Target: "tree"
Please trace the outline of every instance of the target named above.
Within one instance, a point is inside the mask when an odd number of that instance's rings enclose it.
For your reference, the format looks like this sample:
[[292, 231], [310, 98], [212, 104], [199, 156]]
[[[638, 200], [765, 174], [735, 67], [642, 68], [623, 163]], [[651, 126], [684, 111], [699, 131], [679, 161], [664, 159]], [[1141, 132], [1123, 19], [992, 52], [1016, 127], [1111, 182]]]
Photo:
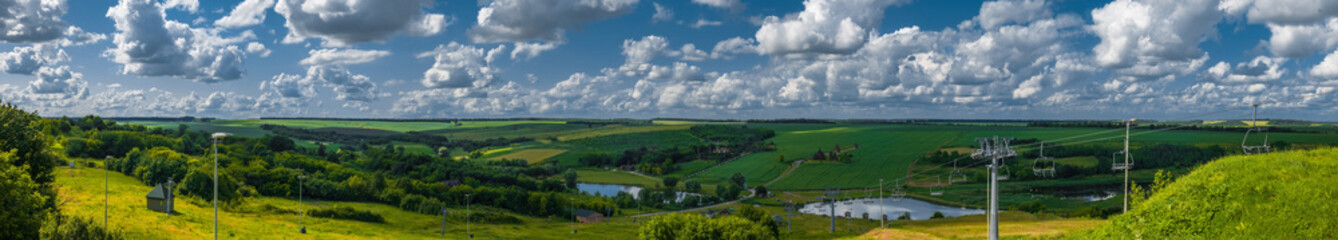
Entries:
[[765, 186], [757, 186], [755, 189], [756, 195], [760, 197], [765, 197], [768, 195], [768, 191]]
[[189, 127], [185, 124], [179, 124], [178, 129], [178, 133], [177, 131], [178, 137], [180, 137], [185, 134]]
[[666, 177], [662, 179], [663, 183], [668, 189], [668, 190], [673, 191], [678, 184], [679, 180], [677, 177]]
[[574, 189], [578, 188], [577, 187], [577, 182], [578, 176], [575, 170], [570, 169], [564, 173], [563, 176], [566, 183], [567, 188]]
[[903, 212], [903, 213], [901, 216], [897, 217], [897, 220], [911, 220], [911, 216], [909, 212]]
[[930, 219], [934, 219], [945, 218], [945, 216], [942, 212], [938, 211], [936, 211], [930, 218]]
[[702, 190], [701, 183], [695, 180], [688, 180], [683, 183], [685, 184], [684, 185], [685, 191], [691, 192], [698, 193]]
[[776, 235], [761, 224], [740, 217], [730, 216], [709, 219], [697, 214], [676, 213], [659, 216], [652, 219], [640, 228], [638, 235], [640, 239], [653, 240], [702, 239], [750, 240], [775, 239]]
[[782, 163], [785, 163], [785, 159], [784, 155], [779, 155], [778, 157], [778, 161]]
[[24, 165], [16, 166], [12, 163], [19, 161], [14, 157], [16, 150], [0, 153], [0, 206], [4, 206], [4, 210], [0, 212], [0, 228], [0, 239], [38, 239], [39, 232], [43, 220], [47, 214], [44, 206], [49, 197], [40, 193], [41, 186], [31, 179], [28, 173], [28, 166]]
[[468, 156], [469, 159], [477, 159], [483, 156], [483, 152], [480, 150], [473, 150], [475, 151], [471, 151]]
[[746, 186], [746, 180], [744, 176], [740, 173], [735, 172], [730, 178], [733, 183], [739, 186]]
[[29, 178], [39, 185], [46, 185], [54, 180], [52, 172], [57, 163], [57, 157], [49, 152], [46, 139], [35, 125], [40, 118], [34, 113], [26, 112], [11, 104], [0, 104], [0, 151], [15, 150], [14, 155], [15, 160], [11, 162], [12, 166], [18, 167], [26, 165]]

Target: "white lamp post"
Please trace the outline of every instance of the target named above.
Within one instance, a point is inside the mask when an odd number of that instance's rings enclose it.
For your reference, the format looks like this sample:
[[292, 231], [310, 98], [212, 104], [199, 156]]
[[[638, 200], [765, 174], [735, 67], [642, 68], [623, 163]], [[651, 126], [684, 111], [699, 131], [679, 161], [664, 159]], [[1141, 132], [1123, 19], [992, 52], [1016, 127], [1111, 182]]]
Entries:
[[218, 141], [222, 139], [231, 135], [230, 133], [222, 132], [218, 132], [213, 134], [212, 133], [214, 156], [214, 184], [213, 188], [214, 192], [213, 196], [214, 218], [214, 239], [217, 240], [218, 238], [218, 209], [217, 205], [218, 185], [218, 148], [217, 150]]

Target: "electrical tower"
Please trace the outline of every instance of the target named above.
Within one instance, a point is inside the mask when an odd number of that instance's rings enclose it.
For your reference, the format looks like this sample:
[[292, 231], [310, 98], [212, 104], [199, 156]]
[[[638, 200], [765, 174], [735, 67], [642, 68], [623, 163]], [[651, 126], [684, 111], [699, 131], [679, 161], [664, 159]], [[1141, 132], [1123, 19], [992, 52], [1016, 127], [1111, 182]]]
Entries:
[[1009, 147], [1012, 138], [1001, 138], [996, 136], [992, 138], [975, 138], [980, 145], [980, 149], [975, 150], [971, 156], [976, 159], [990, 159], [992, 163], [988, 166], [990, 171], [989, 184], [988, 232], [988, 236], [990, 240], [998, 240], [998, 193], [999, 169], [1005, 164], [1004, 159], [1015, 156], [1016, 152]]

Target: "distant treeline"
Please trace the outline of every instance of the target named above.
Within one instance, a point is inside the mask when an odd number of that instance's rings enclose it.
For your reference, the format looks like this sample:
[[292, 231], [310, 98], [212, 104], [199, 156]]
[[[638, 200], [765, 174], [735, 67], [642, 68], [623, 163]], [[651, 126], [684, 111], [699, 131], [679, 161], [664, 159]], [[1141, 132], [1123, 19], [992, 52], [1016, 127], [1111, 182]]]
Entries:
[[751, 119], [746, 121], [749, 123], [797, 123], [820, 124], [835, 124], [836, 122], [830, 120], [816, 119]]
[[280, 125], [264, 124], [259, 128], [284, 136], [299, 139], [315, 141], [339, 143], [359, 149], [366, 149], [368, 145], [379, 145], [388, 144], [393, 141], [421, 143], [426, 145], [435, 150], [442, 147], [463, 149], [468, 151], [491, 146], [503, 146], [515, 143], [532, 141], [532, 138], [523, 137], [510, 139], [504, 138], [495, 138], [481, 141], [469, 140], [457, 140], [451, 141], [447, 137], [411, 131], [406, 133], [400, 133], [378, 136], [340, 133], [336, 130], [325, 130], [294, 128]]

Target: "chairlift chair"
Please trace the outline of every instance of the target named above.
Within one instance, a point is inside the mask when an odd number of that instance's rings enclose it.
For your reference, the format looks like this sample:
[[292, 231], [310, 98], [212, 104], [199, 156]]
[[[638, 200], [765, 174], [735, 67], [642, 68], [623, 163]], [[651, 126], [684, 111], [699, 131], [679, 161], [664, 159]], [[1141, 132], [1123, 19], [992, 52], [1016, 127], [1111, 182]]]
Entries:
[[951, 184], [964, 183], [968, 181], [965, 175], [961, 170], [957, 168], [957, 160], [954, 160], [954, 165], [952, 172], [948, 176], [948, 183]]
[[[1252, 116], [1251, 125], [1248, 129], [1242, 141], [1242, 150], [1246, 155], [1266, 153], [1272, 152], [1271, 146], [1268, 145], [1268, 133], [1266, 128], [1262, 128], [1258, 126], [1257, 117], [1257, 110], [1260, 104], [1253, 104], [1252, 106], [1254, 112]], [[1261, 145], [1247, 145], [1249, 138], [1251, 132], [1261, 133], [1264, 134], [1264, 139]]]
[[943, 195], [944, 192], [942, 187], [940, 186], [942, 183], [941, 175], [937, 176], [936, 177], [936, 183], [930, 187], [930, 195], [933, 196], [939, 196]]
[[[871, 192], [867, 189], [866, 190], [866, 197], [863, 201], [863, 203], [868, 204], [870, 204], [874, 203], [874, 200]], [[881, 189], [880, 190], [881, 192]]]
[[1121, 170], [1128, 170], [1132, 168], [1134, 164], [1134, 160], [1130, 155], [1128, 163], [1120, 161], [1114, 156], [1122, 154], [1128, 154], [1124, 151], [1119, 151], [1112, 153], [1112, 170], [1118, 171]]
[[1044, 151], [1045, 143], [1042, 141], [1040, 151], [1038, 157], [1033, 163], [1033, 170], [1035, 175], [1043, 177], [1049, 176], [1054, 177], [1056, 173], [1055, 165], [1055, 161], [1051, 158], [1044, 155]]
[[1010, 176], [1009, 172], [1011, 171], [1009, 167], [1005, 164], [1002, 164], [1002, 160], [1001, 162], [1001, 166], [1002, 165], [998, 171], [997, 178], [997, 180], [1007, 180], [1011, 177]]

